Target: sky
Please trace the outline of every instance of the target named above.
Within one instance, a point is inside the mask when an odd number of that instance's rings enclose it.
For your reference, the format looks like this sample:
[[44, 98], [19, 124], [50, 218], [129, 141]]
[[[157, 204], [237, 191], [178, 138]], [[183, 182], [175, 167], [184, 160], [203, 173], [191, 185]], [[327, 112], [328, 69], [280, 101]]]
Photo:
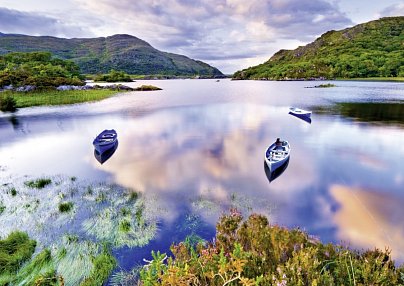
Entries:
[[69, 38], [107, 37], [116, 34], [129, 34], [146, 41], [154, 47], [163, 51], [182, 54], [194, 59], [201, 60], [220, 69], [224, 73], [230, 74], [238, 70], [265, 62], [276, 52], [281, 49], [293, 49], [311, 42], [324, 33], [330, 30], [338, 30], [387, 16], [404, 16], [404, 0], [233, 0], [67, 0], [43, 0], [39, 1], [29, 0], [0, 0], [0, 33], [14, 33], [38, 36], [42, 35]]

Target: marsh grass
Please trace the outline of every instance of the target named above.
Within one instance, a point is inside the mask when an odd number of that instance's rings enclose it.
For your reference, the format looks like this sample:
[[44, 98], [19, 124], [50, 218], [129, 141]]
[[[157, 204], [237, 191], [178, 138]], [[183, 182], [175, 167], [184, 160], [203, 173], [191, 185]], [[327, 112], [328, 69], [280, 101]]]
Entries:
[[[74, 180], [66, 176], [53, 176], [46, 179], [53, 183], [49, 184], [40, 191], [32, 191], [33, 187], [47, 185], [40, 183], [41, 179], [23, 177], [19, 178], [9, 178], [9, 182], [4, 182], [6, 191], [0, 193], [0, 204], [5, 207], [0, 218], [0, 236], [7, 235], [16, 229], [23, 230], [38, 242], [37, 252], [50, 248], [52, 255], [53, 263], [39, 271], [30, 278], [39, 283], [51, 283], [37, 285], [56, 285], [63, 283], [67, 285], [77, 285], [90, 277], [95, 278], [86, 280], [87, 285], [102, 285], [98, 277], [105, 277], [115, 264], [111, 255], [99, 244], [104, 243], [110, 247], [114, 248], [126, 246], [131, 247], [146, 245], [155, 235], [157, 231], [157, 215], [162, 209], [156, 206], [154, 201], [149, 199], [144, 196], [116, 185], [111, 185], [103, 183], [89, 183], [78, 179]], [[14, 274], [3, 273], [0, 277], [0, 285], [7, 284]], [[18, 189], [18, 196], [10, 196], [10, 189]], [[93, 267], [96, 260], [100, 268], [100, 273]], [[42, 261], [39, 256], [36, 264]], [[63, 277], [64, 281], [60, 282], [59, 277]]]
[[43, 91], [39, 91], [26, 93], [22, 92], [12, 92], [8, 91], [4, 92], [4, 96], [12, 96], [16, 102], [16, 107], [21, 108], [35, 106], [45, 106], [60, 105], [73, 104], [87, 102], [98, 101], [115, 95], [118, 92], [116, 91], [105, 89], [96, 89], [92, 90], [81, 90], [59, 91], [55, 90]]
[[30, 259], [35, 250], [36, 245], [36, 241], [30, 240], [27, 234], [23, 232], [16, 231], [11, 233], [4, 239], [0, 241], [0, 277], [15, 274], [19, 269], [22, 264], [26, 261]]
[[15, 188], [11, 188], [10, 190], [10, 194], [13, 196], [16, 196], [17, 194], [17, 192]]
[[84, 278], [89, 276], [94, 267], [93, 262], [94, 257], [95, 257], [101, 253], [101, 249], [100, 245], [89, 241], [70, 240], [68, 236], [65, 236], [59, 249], [57, 253], [55, 254], [57, 267], [56, 266], [57, 273], [64, 277], [64, 281], [66, 286], [70, 286], [79, 285]]
[[27, 181], [26, 180], [25, 185], [31, 188], [42, 189], [46, 187], [48, 185], [52, 183], [52, 180], [48, 178], [39, 178], [39, 179]]
[[[13, 285], [44, 285], [37, 283], [45, 279], [49, 279], [52, 281], [57, 282], [54, 264], [51, 253], [50, 249], [44, 249], [38, 254], [27, 264], [23, 267], [21, 269], [18, 273], [13, 281]], [[44, 284], [47, 285], [57, 285], [55, 284]]]
[[5, 211], [6, 207], [3, 203], [3, 202], [0, 201], [0, 215]]
[[70, 212], [73, 208], [73, 203], [71, 202], [62, 202], [64, 203], [60, 203], [58, 207], [60, 213], [61, 211], [61, 213]]

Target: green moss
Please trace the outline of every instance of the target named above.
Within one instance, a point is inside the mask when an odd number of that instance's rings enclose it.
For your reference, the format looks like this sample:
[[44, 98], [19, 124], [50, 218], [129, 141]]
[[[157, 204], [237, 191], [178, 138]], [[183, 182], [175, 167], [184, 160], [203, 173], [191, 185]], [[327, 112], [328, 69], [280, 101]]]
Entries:
[[65, 203], [60, 203], [58, 207], [59, 211], [59, 212], [63, 213], [70, 212], [73, 208], [73, 203], [71, 202], [63, 202]]
[[41, 179], [33, 180], [32, 180], [24, 182], [25, 185], [31, 188], [42, 189], [48, 185], [52, 183], [51, 179], [45, 178], [39, 178]]
[[4, 240], [0, 240], [0, 277], [4, 274], [11, 274], [16, 273], [22, 264], [26, 261], [30, 259], [35, 250], [36, 245], [36, 241], [30, 240], [27, 234], [23, 232], [16, 231], [9, 234]]
[[5, 211], [6, 207], [1, 201], [0, 204], [0, 215]]

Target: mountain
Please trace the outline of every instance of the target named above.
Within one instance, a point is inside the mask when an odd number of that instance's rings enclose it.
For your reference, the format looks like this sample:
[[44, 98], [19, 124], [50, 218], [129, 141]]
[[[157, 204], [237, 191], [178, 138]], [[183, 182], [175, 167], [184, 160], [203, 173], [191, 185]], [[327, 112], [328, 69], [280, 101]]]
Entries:
[[12, 52], [21, 52], [48, 51], [58, 58], [72, 60], [80, 67], [82, 73], [92, 74], [101, 73], [106, 73], [113, 69], [126, 72], [130, 74], [147, 75], [153, 75], [157, 74], [168, 75], [197, 75], [209, 77], [222, 77], [223, 75], [219, 70], [203, 62], [194, 60], [182, 55], [175, 54], [159, 51], [146, 42], [133, 36], [121, 34], [108, 37], [90, 38], [74, 38], [70, 39], [45, 36], [33, 36], [13, 34], [6, 34], [0, 33], [0, 55]]
[[234, 79], [249, 79], [290, 80], [321, 78], [329, 79], [338, 78], [394, 77], [404, 77], [404, 17], [389, 17], [357, 25], [353, 27], [338, 31], [328, 31], [311, 43], [305, 46], [301, 46], [294, 50], [281, 50], [276, 53], [265, 63], [236, 72], [233, 76]]

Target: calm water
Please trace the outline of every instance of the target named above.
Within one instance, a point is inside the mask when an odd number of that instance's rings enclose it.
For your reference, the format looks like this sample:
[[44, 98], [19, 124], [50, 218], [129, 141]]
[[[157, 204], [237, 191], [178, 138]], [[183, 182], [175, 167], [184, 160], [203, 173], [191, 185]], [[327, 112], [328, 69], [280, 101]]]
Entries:
[[[273, 223], [291, 227], [300, 227], [317, 236], [324, 242], [339, 242], [359, 249], [389, 246], [396, 261], [404, 261], [404, 83], [349, 82], [337, 82], [334, 88], [304, 88], [320, 84], [319, 82], [277, 82], [214, 80], [171, 80], [145, 82], [161, 87], [162, 91], [125, 93], [101, 102], [63, 107], [43, 107], [20, 110], [14, 115], [0, 113], [0, 179], [5, 180], [15, 177], [37, 177], [63, 174], [85, 180], [105, 181], [132, 188], [156, 198], [166, 211], [161, 215], [158, 235], [149, 246], [130, 250], [124, 249], [117, 252], [123, 266], [127, 268], [150, 254], [150, 249], [167, 250], [172, 241], [182, 239], [191, 232], [209, 239], [213, 236], [215, 223], [220, 214], [234, 205], [246, 213], [259, 212], [268, 215]], [[288, 140], [292, 149], [289, 165], [282, 175], [270, 183], [264, 169], [264, 149], [278, 137]], [[94, 158], [92, 140], [100, 131], [112, 128], [118, 131], [119, 147], [111, 158], [102, 165]], [[308, 123], [288, 114], [290, 105], [313, 110], [312, 123]], [[139, 81], [131, 84], [137, 86], [144, 83]]]

